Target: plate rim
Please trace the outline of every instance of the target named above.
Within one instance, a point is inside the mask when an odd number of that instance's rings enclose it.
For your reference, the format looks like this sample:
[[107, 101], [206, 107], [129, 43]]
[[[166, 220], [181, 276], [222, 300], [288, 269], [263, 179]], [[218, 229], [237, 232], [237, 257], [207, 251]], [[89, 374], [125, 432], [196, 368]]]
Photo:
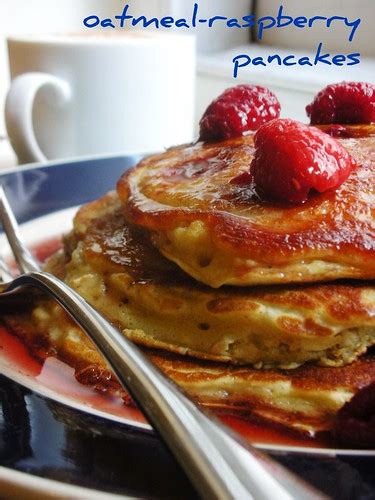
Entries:
[[153, 154], [153, 152], [140, 152], [136, 150], [132, 151], [131, 150], [120, 153], [108, 153], [77, 156], [61, 159], [48, 160], [44, 162], [32, 162], [14, 166], [0, 170], [0, 177], [11, 174], [20, 173], [32, 170], [42, 169], [85, 162], [96, 161], [104, 161], [118, 158], [119, 159], [134, 157], [144, 157]]

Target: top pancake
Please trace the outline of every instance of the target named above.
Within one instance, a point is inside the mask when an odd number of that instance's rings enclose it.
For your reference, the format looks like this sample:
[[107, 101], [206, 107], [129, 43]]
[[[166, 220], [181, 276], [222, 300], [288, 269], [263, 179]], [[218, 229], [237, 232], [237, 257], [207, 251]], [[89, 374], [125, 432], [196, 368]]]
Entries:
[[[74, 231], [64, 239], [67, 261], [64, 267], [64, 280], [127, 336], [138, 344], [201, 358], [237, 364], [251, 364], [257, 368], [274, 367], [293, 368], [308, 361], [327, 366], [338, 366], [351, 363], [375, 343], [375, 287], [370, 283], [344, 283], [295, 286], [229, 287], [214, 289], [197, 282], [160, 254], [150, 242], [145, 231], [124, 221], [121, 204], [114, 192], [81, 208], [74, 219]], [[49, 272], [58, 273], [49, 261]], [[42, 323], [47, 318], [43, 312]]]
[[342, 278], [375, 279], [375, 126], [346, 127], [352, 137], [340, 140], [357, 162], [358, 166], [345, 183], [336, 190], [312, 196], [304, 205], [294, 206], [278, 204], [261, 200], [249, 175], [238, 176], [249, 171], [254, 152], [253, 137], [248, 136], [218, 143], [185, 145], [145, 159], [133, 169], [125, 173], [118, 183], [118, 192], [123, 203], [126, 216], [130, 221], [151, 231], [154, 242], [162, 253], [196, 279], [216, 288], [224, 284], [245, 285], [319, 281]]

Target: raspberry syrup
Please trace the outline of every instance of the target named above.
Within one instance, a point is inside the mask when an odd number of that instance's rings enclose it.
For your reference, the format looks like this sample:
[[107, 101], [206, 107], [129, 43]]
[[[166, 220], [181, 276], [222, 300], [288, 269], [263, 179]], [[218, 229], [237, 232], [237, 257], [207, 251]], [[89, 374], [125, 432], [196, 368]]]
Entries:
[[[56, 358], [50, 356], [42, 360], [37, 359], [31, 355], [26, 346], [8, 328], [0, 324], [0, 357], [6, 366], [10, 367], [11, 371], [16, 372], [34, 381], [42, 389], [47, 389], [67, 398], [72, 401], [96, 410], [137, 423], [145, 423], [146, 421], [140, 411], [133, 407], [125, 405], [122, 398], [99, 393], [90, 387], [79, 383], [74, 376], [74, 369]], [[226, 414], [217, 414], [221, 420], [251, 442], [261, 444], [306, 447], [331, 447], [335, 444], [324, 438], [299, 436], [295, 433], [281, 428], [273, 424], [262, 422], [248, 415], [242, 418]], [[52, 239], [33, 248], [34, 254], [41, 262], [62, 247], [61, 239]]]

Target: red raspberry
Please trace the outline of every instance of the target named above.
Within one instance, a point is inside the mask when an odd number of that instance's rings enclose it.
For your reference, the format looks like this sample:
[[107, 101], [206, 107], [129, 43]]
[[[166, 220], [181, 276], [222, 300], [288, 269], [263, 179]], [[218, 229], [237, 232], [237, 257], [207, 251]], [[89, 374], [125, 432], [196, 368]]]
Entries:
[[337, 439], [343, 444], [347, 446], [351, 446], [367, 448], [375, 447], [375, 381], [369, 385], [361, 389], [349, 402], [345, 404], [339, 412], [336, 418], [334, 428], [334, 433]]
[[363, 124], [375, 122], [375, 85], [369, 83], [359, 82], [344, 82], [336, 84], [328, 85], [317, 94], [311, 104], [306, 107], [306, 111], [310, 119], [310, 124], [332, 124], [336, 123], [343, 124]]
[[200, 122], [200, 140], [205, 141], [213, 141], [227, 139], [244, 135], [245, 133], [259, 128], [264, 123], [278, 117], [280, 113], [280, 105], [278, 100], [272, 92], [264, 87], [251, 85], [241, 85], [228, 89], [210, 104], [203, 116]]
[[299, 203], [306, 201], [310, 192], [314, 190], [320, 192], [337, 188], [346, 180], [355, 165], [354, 161], [345, 148], [333, 138], [318, 129], [290, 119], [277, 119], [263, 125], [255, 135], [255, 153], [251, 168], [255, 183], [259, 190], [268, 197], [284, 202]]

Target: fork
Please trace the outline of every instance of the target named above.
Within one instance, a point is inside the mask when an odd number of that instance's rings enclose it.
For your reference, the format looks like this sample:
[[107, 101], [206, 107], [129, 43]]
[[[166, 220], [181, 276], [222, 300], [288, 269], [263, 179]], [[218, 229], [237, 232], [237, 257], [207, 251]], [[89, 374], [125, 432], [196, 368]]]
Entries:
[[[3, 286], [0, 299], [22, 293], [26, 287], [36, 287], [49, 294], [64, 308], [91, 339], [107, 361], [123, 387], [128, 391], [165, 442], [176, 459], [203, 498], [228, 499], [256, 498], [269, 499], [314, 499], [326, 497], [276, 462], [247, 443], [241, 437], [218, 421], [215, 417], [199, 408], [191, 401], [147, 359], [138, 347], [126, 338], [77, 293], [62, 281], [50, 274], [42, 271], [39, 265], [22, 241], [17, 223], [4, 191], [0, 185], [0, 219], [12, 250], [22, 274]], [[5, 264], [1, 262], [2, 275], [8, 280], [11, 275]]]

